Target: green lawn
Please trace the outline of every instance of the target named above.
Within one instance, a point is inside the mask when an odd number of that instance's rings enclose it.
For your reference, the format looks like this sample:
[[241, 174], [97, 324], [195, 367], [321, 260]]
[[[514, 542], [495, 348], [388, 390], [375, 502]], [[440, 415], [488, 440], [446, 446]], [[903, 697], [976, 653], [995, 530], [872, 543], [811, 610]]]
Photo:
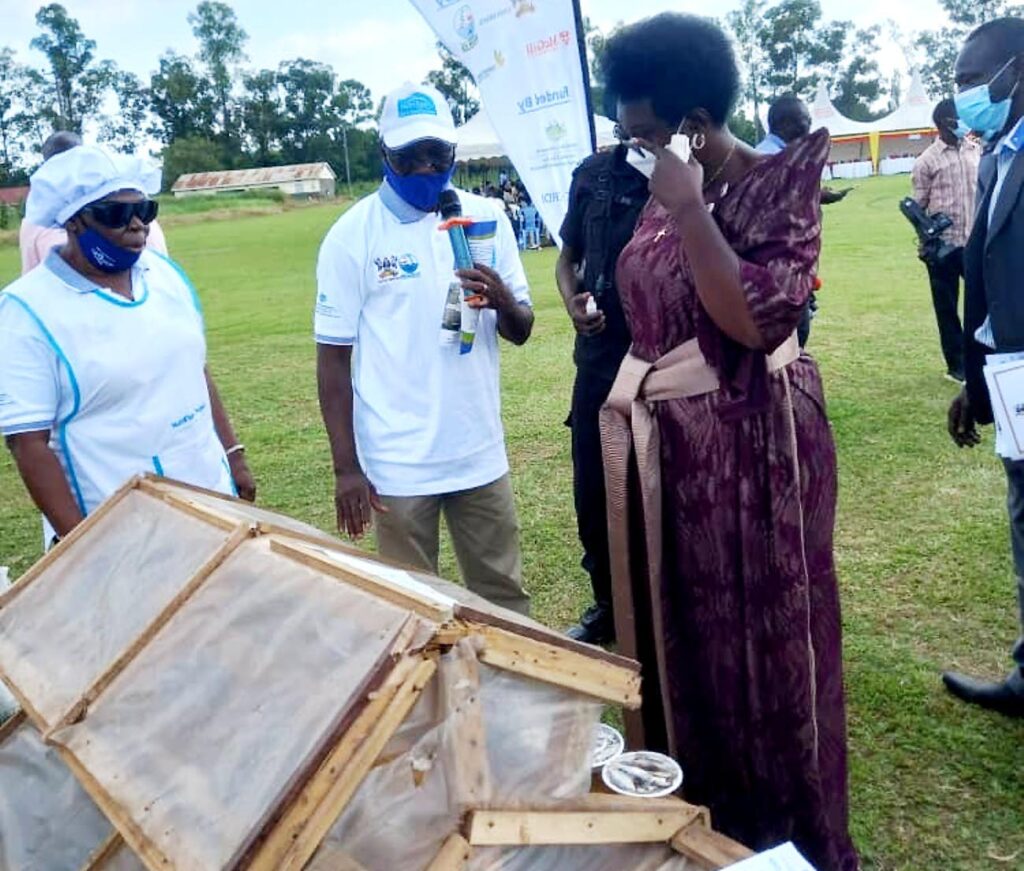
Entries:
[[[840, 454], [841, 494], [837, 548], [844, 599], [847, 685], [849, 689], [853, 829], [868, 869], [1024, 869], [1024, 724], [966, 708], [946, 696], [937, 677], [945, 666], [1001, 676], [1016, 629], [1001, 469], [988, 442], [973, 453], [956, 451], [944, 433], [945, 410], [955, 390], [945, 380], [923, 267], [915, 259], [911, 233], [895, 206], [908, 187], [906, 178], [866, 181], [845, 203], [828, 208], [820, 313], [810, 345], [821, 362]], [[333, 521], [330, 461], [316, 403], [311, 317], [316, 249], [337, 211], [336, 205], [217, 221], [168, 221], [168, 241], [203, 295], [209, 329], [210, 361], [259, 479], [261, 503], [329, 529]], [[503, 360], [506, 427], [522, 524], [527, 580], [540, 619], [558, 628], [569, 623], [588, 599], [587, 581], [578, 566], [565, 418], [572, 379], [571, 332], [553, 284], [553, 251], [525, 255], [538, 314], [535, 335], [525, 349], [506, 347]], [[5, 452], [0, 459], [0, 561], [19, 575], [39, 556], [39, 524]], [[17, 251], [0, 246], [0, 285], [16, 275]], [[453, 561], [446, 551], [445, 572], [453, 575]]]

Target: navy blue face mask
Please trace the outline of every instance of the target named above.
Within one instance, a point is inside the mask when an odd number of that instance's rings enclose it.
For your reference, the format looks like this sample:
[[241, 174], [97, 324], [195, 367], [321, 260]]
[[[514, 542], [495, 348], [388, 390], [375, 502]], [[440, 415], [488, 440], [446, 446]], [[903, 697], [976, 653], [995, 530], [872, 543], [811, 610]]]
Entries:
[[408, 204], [423, 212], [431, 212], [436, 210], [440, 194], [449, 184], [454, 173], [454, 165], [445, 172], [424, 174], [400, 175], [393, 170], [386, 160], [384, 162], [385, 178], [394, 191]]
[[94, 229], [88, 228], [78, 235], [78, 243], [84, 256], [93, 267], [105, 273], [118, 273], [130, 269], [139, 259], [141, 252], [129, 250], [115, 244], [107, 239]]

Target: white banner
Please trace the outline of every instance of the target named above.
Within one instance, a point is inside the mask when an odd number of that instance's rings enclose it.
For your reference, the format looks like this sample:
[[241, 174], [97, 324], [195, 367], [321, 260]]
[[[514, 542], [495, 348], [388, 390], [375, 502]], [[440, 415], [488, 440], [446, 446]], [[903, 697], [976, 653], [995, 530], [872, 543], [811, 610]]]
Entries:
[[572, 0], [411, 0], [445, 45], [471, 72], [481, 93], [483, 107], [549, 231], [556, 238], [567, 209], [572, 170], [592, 152], [589, 117]]

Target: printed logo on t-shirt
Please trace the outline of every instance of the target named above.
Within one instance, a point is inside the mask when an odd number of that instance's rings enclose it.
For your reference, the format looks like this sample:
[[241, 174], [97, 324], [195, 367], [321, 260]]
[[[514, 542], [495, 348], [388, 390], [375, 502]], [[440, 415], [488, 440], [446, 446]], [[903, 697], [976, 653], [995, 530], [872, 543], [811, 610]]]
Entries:
[[420, 273], [420, 263], [414, 255], [408, 253], [401, 255], [390, 255], [374, 258], [378, 273], [378, 282], [382, 283], [419, 277]]

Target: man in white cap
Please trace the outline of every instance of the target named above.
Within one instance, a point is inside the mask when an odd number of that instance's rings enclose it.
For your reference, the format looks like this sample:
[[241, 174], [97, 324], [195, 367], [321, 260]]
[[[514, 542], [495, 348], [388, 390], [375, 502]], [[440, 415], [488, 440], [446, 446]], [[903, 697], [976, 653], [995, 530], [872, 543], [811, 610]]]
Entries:
[[[437, 89], [408, 83], [386, 97], [380, 124], [385, 179], [378, 191], [349, 209], [325, 237], [319, 255], [315, 326], [320, 404], [332, 451], [336, 483], [335, 497], [339, 529], [358, 539], [369, 527], [375, 513], [379, 553], [427, 572], [437, 572], [440, 515], [443, 511], [465, 582], [475, 592], [504, 607], [527, 614], [530, 600], [523, 589], [519, 534], [500, 414], [498, 336], [519, 346], [528, 340], [534, 322], [528, 288], [513, 232], [500, 203], [458, 190], [464, 216], [496, 222], [493, 261], [455, 272], [452, 250], [438, 213], [439, 199], [450, 184], [455, 162], [456, 132], [449, 106]], [[453, 281], [480, 298], [480, 316], [471, 352], [440, 338]]]
[[[19, 234], [19, 243], [22, 265], [22, 275], [26, 274], [40, 264], [53, 248], [63, 245], [66, 240], [66, 233], [62, 227], [41, 227], [26, 218], [20, 223]], [[81, 136], [71, 131], [56, 131], [42, 145], [43, 162], [70, 149], [82, 145]], [[168, 252], [164, 234], [158, 222], [155, 220], [150, 223], [146, 245], [167, 256]]]
[[212, 379], [206, 373], [204, 323], [197, 295], [180, 267], [146, 247], [148, 230], [159, 208], [149, 197], [160, 190], [160, 172], [139, 160], [92, 146], [79, 146], [52, 157], [33, 175], [26, 213], [33, 224], [66, 229], [65, 245], [50, 252], [42, 265], [5, 288], [0, 299], [0, 426], [26, 488], [45, 517], [47, 540], [65, 535], [131, 476], [148, 470], [203, 487], [252, 499], [256, 488]]

